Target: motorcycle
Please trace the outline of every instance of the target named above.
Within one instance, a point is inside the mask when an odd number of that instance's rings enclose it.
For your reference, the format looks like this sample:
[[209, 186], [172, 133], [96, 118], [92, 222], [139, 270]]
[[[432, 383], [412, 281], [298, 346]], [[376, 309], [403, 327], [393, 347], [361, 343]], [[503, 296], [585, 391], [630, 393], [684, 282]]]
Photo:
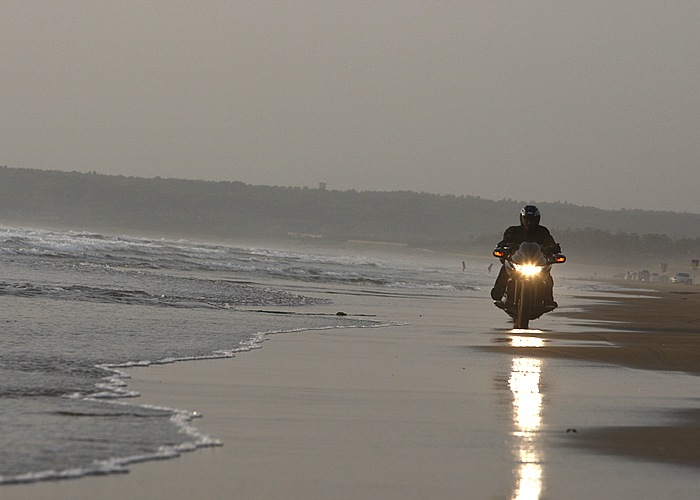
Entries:
[[508, 274], [508, 281], [506, 289], [506, 301], [495, 301], [496, 306], [504, 310], [514, 321], [514, 327], [518, 329], [527, 329], [530, 321], [538, 318], [544, 314], [553, 310], [556, 306], [545, 304], [545, 292], [552, 265], [566, 262], [566, 257], [561, 253], [546, 254], [538, 243], [530, 242], [523, 242], [516, 250], [509, 247], [498, 247], [494, 249], [493, 255], [502, 261]]

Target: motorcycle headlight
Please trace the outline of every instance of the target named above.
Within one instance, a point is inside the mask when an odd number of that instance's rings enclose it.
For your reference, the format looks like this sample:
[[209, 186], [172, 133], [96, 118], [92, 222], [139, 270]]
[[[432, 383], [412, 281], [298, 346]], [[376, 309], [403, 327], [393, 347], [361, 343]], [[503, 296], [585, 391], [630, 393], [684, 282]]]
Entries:
[[516, 270], [524, 275], [529, 276], [533, 276], [538, 274], [544, 269], [540, 266], [529, 264], [525, 264], [519, 265], [517, 264], [514, 266]]

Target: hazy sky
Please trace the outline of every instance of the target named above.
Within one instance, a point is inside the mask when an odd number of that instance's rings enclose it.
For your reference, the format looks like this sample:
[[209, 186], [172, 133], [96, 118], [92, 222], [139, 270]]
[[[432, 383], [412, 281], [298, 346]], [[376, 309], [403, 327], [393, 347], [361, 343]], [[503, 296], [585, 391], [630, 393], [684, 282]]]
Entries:
[[640, 208], [700, 212], [700, 1], [588, 0], [522, 1], [357, 0], [227, 1], [134, 1], [0, 0], [0, 166], [89, 171], [111, 174], [239, 181], [254, 184], [315, 187], [326, 181], [329, 189], [407, 190], [536, 201], [562, 201], [605, 208]]

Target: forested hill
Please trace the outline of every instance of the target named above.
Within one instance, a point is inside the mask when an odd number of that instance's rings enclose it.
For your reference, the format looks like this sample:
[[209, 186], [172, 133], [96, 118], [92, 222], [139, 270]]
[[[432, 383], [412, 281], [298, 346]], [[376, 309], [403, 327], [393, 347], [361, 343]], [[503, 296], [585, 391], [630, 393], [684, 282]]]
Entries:
[[[491, 245], [507, 226], [517, 223], [519, 210], [524, 201], [493, 201], [471, 196], [456, 196], [409, 192], [364, 192], [246, 185], [240, 182], [218, 182], [132, 177], [0, 167], [0, 220], [6, 224], [27, 224], [81, 229], [152, 232], [164, 234], [222, 238], [316, 236], [331, 240], [360, 239], [405, 242], [411, 244], [478, 244]], [[563, 239], [574, 241], [595, 238], [599, 240], [622, 234], [628, 244], [635, 246], [641, 241], [658, 246], [681, 241], [686, 251], [693, 252], [700, 236], [700, 214], [632, 210], [610, 211], [561, 203], [537, 203], [543, 213], [542, 222]]]

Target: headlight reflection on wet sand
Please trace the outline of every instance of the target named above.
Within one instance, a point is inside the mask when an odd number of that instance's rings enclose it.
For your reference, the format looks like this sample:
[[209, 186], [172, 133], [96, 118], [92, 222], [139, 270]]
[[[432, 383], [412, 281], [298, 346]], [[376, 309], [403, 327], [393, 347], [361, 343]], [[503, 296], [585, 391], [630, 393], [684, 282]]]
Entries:
[[[542, 395], [540, 391], [540, 383], [542, 364], [542, 359], [520, 357], [516, 357], [512, 360], [510, 377], [508, 382], [509, 388], [513, 395], [513, 420], [515, 429], [513, 434], [516, 438], [516, 443], [514, 451], [516, 460], [519, 464], [515, 470], [515, 486], [512, 498], [520, 500], [529, 499], [539, 499], [542, 491], [543, 481], [542, 459], [537, 440], [542, 421]], [[513, 347], [540, 347], [532, 344], [541, 339], [527, 337], [512, 337], [512, 343]]]
[[[545, 341], [540, 338], [527, 336], [513, 335], [508, 338], [512, 347], [542, 347], [545, 345]], [[513, 330], [512, 333], [541, 333], [539, 330]]]

